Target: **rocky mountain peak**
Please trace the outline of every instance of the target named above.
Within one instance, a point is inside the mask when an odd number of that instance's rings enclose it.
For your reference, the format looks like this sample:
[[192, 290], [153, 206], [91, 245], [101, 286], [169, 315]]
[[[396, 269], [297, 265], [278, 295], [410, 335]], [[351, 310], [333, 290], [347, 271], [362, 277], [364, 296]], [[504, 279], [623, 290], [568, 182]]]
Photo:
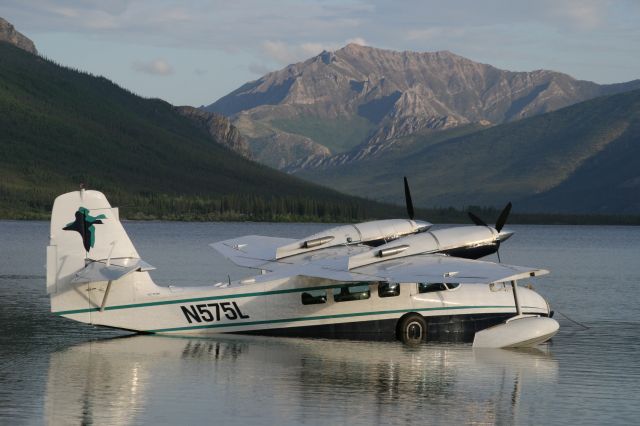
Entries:
[[438, 131], [469, 124], [490, 122], [496, 124], [513, 121], [562, 108], [595, 97], [640, 87], [639, 81], [615, 85], [599, 85], [592, 82], [577, 80], [565, 74], [552, 71], [512, 72], [474, 61], [445, 50], [429, 52], [395, 51], [351, 43], [333, 52], [325, 51], [305, 61], [293, 64], [248, 83], [205, 108], [231, 117], [245, 135], [245, 129], [251, 131], [248, 141], [258, 160], [275, 167], [283, 168], [283, 163], [274, 150], [268, 150], [269, 158], [258, 153], [268, 146], [288, 147], [281, 157], [295, 160], [283, 162], [285, 168], [292, 164], [317, 164], [318, 156], [326, 156], [321, 146], [331, 155], [355, 160], [384, 152], [396, 139], [427, 131]]
[[36, 55], [38, 54], [34, 42], [28, 38], [21, 33], [17, 31], [13, 25], [2, 17], [0, 17], [0, 41], [6, 42], [14, 45], [17, 47]]
[[364, 52], [370, 49], [372, 49], [371, 47], [351, 42], [353, 43], [349, 43], [336, 51], [337, 52], [352, 52], [350, 53]]

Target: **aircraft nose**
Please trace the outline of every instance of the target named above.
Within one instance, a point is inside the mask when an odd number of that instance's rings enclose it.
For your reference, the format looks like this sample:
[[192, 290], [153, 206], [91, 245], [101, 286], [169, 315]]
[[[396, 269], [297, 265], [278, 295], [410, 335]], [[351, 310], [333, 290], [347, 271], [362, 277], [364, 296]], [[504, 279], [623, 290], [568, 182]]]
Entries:
[[503, 230], [500, 231], [498, 235], [498, 240], [501, 242], [503, 242], [511, 237], [514, 233], [515, 232], [511, 231], [503, 229]]

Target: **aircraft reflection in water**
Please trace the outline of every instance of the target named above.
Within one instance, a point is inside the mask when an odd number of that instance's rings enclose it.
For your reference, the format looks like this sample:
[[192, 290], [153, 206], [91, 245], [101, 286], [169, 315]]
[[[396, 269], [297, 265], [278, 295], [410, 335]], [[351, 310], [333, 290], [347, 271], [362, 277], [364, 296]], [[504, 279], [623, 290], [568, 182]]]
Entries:
[[53, 424], [70, 422], [124, 424], [161, 419], [166, 422], [194, 421], [225, 422], [256, 421], [267, 424], [325, 419], [328, 423], [397, 421], [422, 423], [431, 421], [497, 423], [515, 421], [523, 392], [528, 398], [557, 382], [557, 363], [550, 354], [534, 347], [526, 350], [478, 349], [458, 345], [409, 347], [392, 343], [228, 336], [213, 339], [136, 336], [85, 343], [51, 354], [46, 398], [46, 418]]

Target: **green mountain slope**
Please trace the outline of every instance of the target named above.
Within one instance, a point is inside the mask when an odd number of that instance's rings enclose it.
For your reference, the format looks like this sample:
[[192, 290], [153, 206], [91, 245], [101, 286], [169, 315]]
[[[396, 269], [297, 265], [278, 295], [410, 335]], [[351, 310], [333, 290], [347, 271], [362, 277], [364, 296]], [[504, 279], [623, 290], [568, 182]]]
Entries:
[[614, 143], [609, 144], [597, 154], [584, 161], [570, 176], [557, 186], [545, 192], [531, 196], [521, 202], [522, 208], [531, 211], [544, 211], [539, 206], [552, 206], [556, 212], [575, 212], [636, 214], [640, 212], [640, 92], [636, 92], [635, 100], [631, 103], [621, 102], [611, 107], [623, 113], [626, 107], [629, 114], [634, 116]]
[[595, 213], [640, 213], [640, 90], [593, 99], [550, 113], [462, 135], [435, 139], [433, 133], [416, 137], [404, 149], [400, 146], [356, 163], [337, 165], [297, 172], [299, 176], [351, 193], [386, 201], [400, 202], [394, 183], [405, 174], [411, 178], [415, 204], [423, 206], [503, 205], [509, 199], [521, 210], [548, 212]]
[[55, 195], [74, 189], [83, 181], [89, 188], [103, 190], [114, 203], [121, 204], [124, 217], [204, 219], [288, 219], [349, 220], [398, 212], [384, 212], [385, 206], [346, 196], [249, 161], [213, 141], [204, 129], [177, 112], [173, 106], [161, 100], [140, 98], [105, 79], [69, 69], [5, 43], [0, 43], [0, 217], [46, 217]]

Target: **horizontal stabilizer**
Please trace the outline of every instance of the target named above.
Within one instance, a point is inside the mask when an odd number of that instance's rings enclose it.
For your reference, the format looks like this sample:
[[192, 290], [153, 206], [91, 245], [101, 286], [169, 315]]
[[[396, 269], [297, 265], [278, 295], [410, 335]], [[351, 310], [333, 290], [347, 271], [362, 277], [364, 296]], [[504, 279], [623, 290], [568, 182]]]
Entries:
[[75, 274], [71, 281], [73, 283], [86, 283], [106, 281], [115, 281], [134, 271], [149, 271], [156, 268], [141, 259], [134, 259], [128, 258], [126, 259], [113, 259], [108, 265], [106, 261], [93, 261]]

